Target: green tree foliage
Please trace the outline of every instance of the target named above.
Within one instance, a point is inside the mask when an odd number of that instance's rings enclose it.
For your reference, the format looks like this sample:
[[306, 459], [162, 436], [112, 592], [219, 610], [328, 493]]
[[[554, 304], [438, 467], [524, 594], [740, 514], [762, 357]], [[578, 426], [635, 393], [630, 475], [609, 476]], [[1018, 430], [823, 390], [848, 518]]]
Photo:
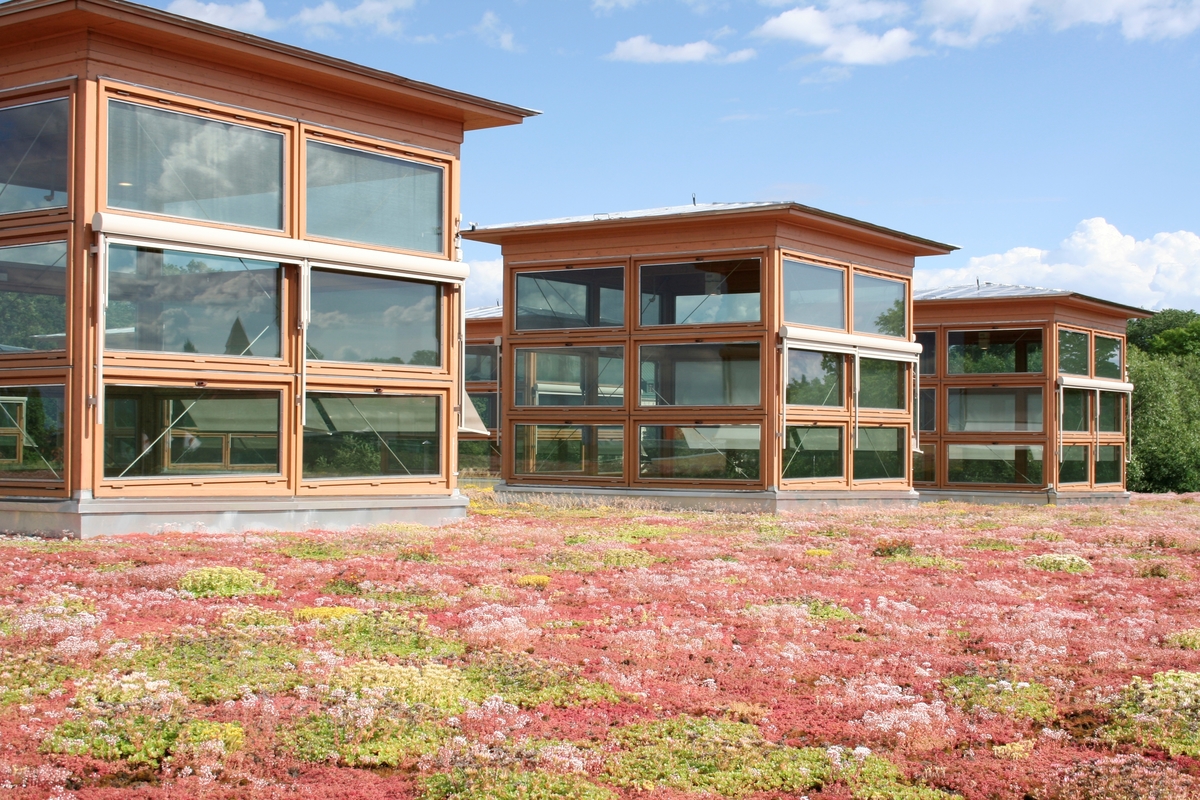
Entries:
[[[1135, 386], [1133, 400], [1133, 451], [1128, 476], [1129, 487], [1136, 491], [1166, 491], [1187, 492], [1200, 491], [1200, 354], [1185, 355], [1144, 353], [1135, 347], [1129, 347], [1129, 375]], [[1152, 341], [1173, 330], [1187, 330], [1187, 327], [1166, 330], [1153, 336]]]
[[1151, 339], [1151, 352], [1158, 354], [1187, 355], [1200, 355], [1200, 318], [1192, 321], [1186, 326], [1165, 330]]
[[1146, 319], [1131, 320], [1128, 324], [1127, 339], [1129, 344], [1145, 352], [1151, 353], [1156, 352], [1151, 342], [1155, 337], [1168, 330], [1185, 327], [1200, 319], [1200, 313], [1188, 310], [1172, 309], [1165, 309]]

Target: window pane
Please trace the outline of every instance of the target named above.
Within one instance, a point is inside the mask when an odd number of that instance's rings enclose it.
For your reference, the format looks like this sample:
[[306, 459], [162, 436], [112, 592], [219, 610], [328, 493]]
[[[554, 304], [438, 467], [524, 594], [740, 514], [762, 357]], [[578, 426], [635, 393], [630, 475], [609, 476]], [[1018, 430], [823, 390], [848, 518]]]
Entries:
[[472, 440], [460, 439], [458, 445], [458, 462], [460, 477], [498, 477], [501, 472], [501, 453], [498, 441], [493, 439], [485, 440]]
[[277, 358], [281, 355], [280, 309], [279, 298], [282, 269], [279, 263], [115, 244], [108, 249], [109, 303], [106, 318], [105, 346], [111, 349]]
[[983, 483], [1041, 485], [1043, 481], [1043, 447], [1039, 445], [956, 445], [947, 445], [949, 462], [948, 469], [950, 483]]
[[244, 126], [117, 101], [109, 101], [108, 206], [208, 221], [272, 229], [283, 228], [283, 199], [282, 190], [284, 135]]
[[920, 331], [915, 333], [916, 342], [922, 345], [922, 351], [919, 364], [920, 375], [937, 375], [937, 358], [936, 343], [937, 335], [935, 331]]
[[105, 478], [213, 474], [279, 474], [280, 392], [190, 390], [167, 387], [108, 386], [105, 392], [104, 470]]
[[871, 333], [899, 337], [906, 337], [906, 284], [901, 281], [883, 279], [856, 273], [854, 277], [854, 331], [860, 333]]
[[956, 432], [969, 431], [994, 432], [1023, 431], [1041, 431], [1043, 426], [1042, 391], [1040, 387], [1022, 388], [994, 388], [948, 389], [948, 430]]
[[1090, 416], [1088, 412], [1089, 402], [1088, 397], [1090, 393], [1083, 389], [1063, 389], [1062, 396], [1063, 407], [1062, 412], [1062, 430], [1066, 432], [1086, 432], [1090, 430]]
[[1037, 373], [1043, 371], [1043, 346], [1041, 329], [1011, 330], [948, 331], [948, 374], [982, 374]]
[[311, 393], [307, 395], [306, 421], [303, 444], [303, 475], [304, 479], [323, 478], [428, 475], [440, 475], [440, 420], [438, 398], [427, 396], [393, 396]]
[[69, 100], [62, 98], [48, 101], [0, 109], [0, 181], [0, 214], [65, 207], [68, 197]]
[[786, 393], [786, 404], [796, 405], [844, 407], [844, 371], [845, 355], [798, 349], [788, 349], [788, 381]]
[[931, 432], [936, 430], [936, 389], [930, 388], [921, 388], [919, 396], [919, 409], [918, 430], [924, 432]]
[[624, 322], [624, 267], [521, 273], [516, 276], [516, 294], [517, 298], [516, 325], [517, 330], [623, 326]]
[[1060, 373], [1087, 376], [1089, 372], [1089, 343], [1087, 334], [1063, 329], [1059, 329], [1059, 360], [1058, 364]]
[[624, 347], [567, 347], [519, 349], [515, 351], [515, 404], [519, 406], [621, 406], [624, 402]]
[[1088, 482], [1088, 465], [1089, 447], [1073, 445], [1062, 447], [1062, 462], [1059, 466], [1059, 484], [1075, 484]]
[[63, 385], [9, 386], [0, 388], [0, 480], [26, 479], [44, 482], [62, 482], [63, 476], [65, 402]]
[[443, 190], [444, 172], [442, 168], [375, 153], [366, 152], [309, 140], [306, 144], [306, 232], [311, 235], [431, 253], [443, 252]]
[[66, 312], [65, 295], [67, 283], [67, 247], [65, 242], [49, 242], [38, 244], [0, 247], [0, 354], [41, 350], [64, 350], [66, 345]]
[[1122, 472], [1123, 466], [1121, 446], [1098, 446], [1097, 451], [1097, 460], [1095, 464], [1095, 484], [1122, 484]]
[[861, 408], [892, 409], [905, 409], [906, 394], [905, 385], [907, 370], [903, 362], [866, 358], [861, 358], [859, 369], [861, 385], [858, 401]]
[[514, 471], [519, 475], [603, 476], [619, 477], [623, 476], [624, 434], [622, 425], [515, 425]]
[[937, 479], [936, 470], [936, 445], [922, 444], [923, 452], [913, 452], [913, 481], [921, 483], [936, 483]]
[[840, 478], [844, 476], [843, 427], [832, 427], [788, 426], [783, 455], [783, 469], [782, 474], [784, 479]]
[[760, 283], [760, 263], [758, 259], [652, 265], [641, 266], [641, 325], [703, 324], [738, 322], [755, 322], [761, 320]]
[[464, 372], [466, 381], [497, 381], [498, 348], [493, 345], [466, 345], [465, 350]]
[[639, 476], [644, 478], [738, 480], [758, 480], [760, 473], [760, 425], [719, 425], [687, 426], [657, 425], [639, 427]]
[[311, 313], [307, 336], [307, 358], [314, 360], [440, 366], [440, 289], [437, 284], [337, 271], [313, 269], [311, 273]]
[[469, 392], [468, 396], [485, 426], [490, 429], [498, 429], [498, 394], [494, 392]]
[[1123, 394], [1111, 392], [1100, 392], [1099, 421], [1099, 430], [1103, 432], [1122, 432], [1124, 419], [1123, 408]]
[[1095, 338], [1094, 367], [1094, 376], [1100, 378], [1110, 378], [1119, 380], [1123, 379], [1122, 358], [1122, 345], [1121, 340], [1096, 334]]
[[784, 317], [786, 321], [796, 324], [845, 330], [845, 270], [824, 267], [785, 259], [783, 264], [784, 280]]
[[857, 481], [891, 479], [902, 479], [906, 477], [905, 468], [906, 451], [904, 439], [904, 428], [860, 428], [858, 434], [858, 443], [854, 451], [853, 479]]
[[640, 406], [689, 406], [758, 405], [760, 401], [760, 346], [758, 342], [740, 343], [721, 344], [644, 345], [640, 349], [640, 373], [641, 385]]

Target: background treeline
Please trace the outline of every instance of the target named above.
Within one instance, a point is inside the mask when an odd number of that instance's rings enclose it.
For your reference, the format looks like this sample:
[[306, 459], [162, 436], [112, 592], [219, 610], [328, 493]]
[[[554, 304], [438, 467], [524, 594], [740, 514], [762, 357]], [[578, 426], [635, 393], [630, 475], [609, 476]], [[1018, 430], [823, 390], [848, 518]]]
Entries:
[[1145, 320], [1132, 320], [1128, 327], [1130, 381], [1134, 382], [1132, 459], [1128, 473], [1128, 486], [1132, 491], [1155, 492], [1200, 492], [1200, 313], [1169, 308]]

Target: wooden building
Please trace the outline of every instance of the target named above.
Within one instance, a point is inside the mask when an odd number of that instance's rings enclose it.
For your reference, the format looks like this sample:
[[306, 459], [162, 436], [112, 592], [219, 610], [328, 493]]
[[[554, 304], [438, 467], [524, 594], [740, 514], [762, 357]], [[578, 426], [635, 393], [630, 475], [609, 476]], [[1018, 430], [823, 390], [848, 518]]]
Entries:
[[468, 272], [458, 257], [459, 151], [466, 131], [518, 123], [533, 113], [119, 0], [15, 0], [0, 7], [0, 530], [94, 533], [175, 528], [220, 530], [345, 525], [401, 518], [431, 521], [463, 514], [467, 500], [456, 490], [456, 430], [467, 422], [462, 379], [462, 283]]
[[504, 491], [511, 494], [553, 492], [652, 496], [677, 506], [784, 509], [805, 504], [915, 503], [910, 474], [913, 392], [920, 347], [912, 340], [911, 279], [916, 256], [948, 254], [954, 247], [793, 203], [766, 202], [692, 206], [472, 228], [463, 237], [501, 245], [505, 274], [501, 388]]
[[460, 481], [468, 482], [494, 481], [501, 473], [500, 418], [500, 346], [502, 339], [503, 307], [498, 305], [465, 310], [466, 336], [464, 376], [468, 396], [479, 418], [478, 426], [471, 430], [460, 430], [458, 449]]
[[957, 499], [975, 502], [1094, 503], [1127, 502], [1125, 467], [1129, 457], [1132, 386], [1126, 377], [1126, 320], [1152, 316], [1144, 310], [1072, 292], [989, 283], [918, 291], [914, 305], [917, 341], [922, 344], [918, 419], [919, 452], [914, 453], [914, 483], [923, 500]]

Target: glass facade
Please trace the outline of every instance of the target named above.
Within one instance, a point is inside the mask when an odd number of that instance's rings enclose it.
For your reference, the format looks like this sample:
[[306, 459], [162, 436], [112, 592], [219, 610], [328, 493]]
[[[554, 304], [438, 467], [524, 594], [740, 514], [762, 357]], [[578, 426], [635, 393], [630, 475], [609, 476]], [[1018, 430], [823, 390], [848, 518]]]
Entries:
[[61, 385], [41, 385], [37, 386], [0, 386], [0, 480], [35, 480], [41, 482], [61, 483], [64, 479], [64, 465], [65, 387]]
[[1097, 334], [1094, 338], [1094, 377], [1122, 380], [1124, 376], [1122, 352], [1122, 343], [1120, 339], [1104, 336]]
[[1123, 472], [1122, 447], [1117, 445], [1101, 445], [1097, 449], [1094, 484], [1122, 484]]
[[490, 429], [497, 429], [499, 420], [499, 395], [495, 392], [469, 392], [468, 396], [485, 426]]
[[937, 390], [930, 388], [921, 388], [919, 395], [919, 415], [917, 420], [918, 430], [924, 432], [935, 432], [937, 415], [936, 402]]
[[516, 406], [620, 406], [624, 404], [624, 348], [619, 346], [607, 347], [566, 347], [520, 348], [514, 352], [515, 364], [514, 400]]
[[916, 343], [923, 345], [919, 363], [919, 375], [937, 375], [937, 333], [933, 331], [919, 331], [914, 334]]
[[948, 331], [947, 374], [986, 374], [1039, 373], [1043, 371], [1043, 329], [1002, 329], [998, 330]]
[[1089, 337], [1087, 333], [1079, 332], [1060, 328], [1058, 333], [1059, 345], [1059, 361], [1058, 365], [1060, 373], [1084, 376], [1088, 376], [1090, 359], [1089, 346]]
[[1042, 391], [1040, 387], [1022, 387], [1018, 388], [949, 388], [947, 401], [948, 430], [956, 432], [974, 431], [985, 432], [1041, 431], [1043, 427], [1043, 414]]
[[881, 409], [904, 409], [906, 405], [906, 388], [907, 366], [904, 362], [867, 358], [860, 358], [859, 370], [860, 386], [858, 401], [860, 408]]
[[531, 424], [516, 424], [514, 440], [514, 472], [519, 475], [530, 475], [622, 477], [624, 469], [624, 427], [620, 425]]
[[853, 477], [855, 481], [904, 479], [907, 454], [903, 428], [873, 428], [863, 427], [858, 430], [858, 441], [854, 451]]
[[1089, 398], [1090, 392], [1080, 389], [1063, 388], [1062, 393], [1062, 431], [1067, 432], [1089, 432], [1091, 419], [1089, 412]]
[[1062, 461], [1059, 466], [1059, 484], [1087, 484], [1089, 479], [1088, 470], [1089, 447], [1085, 445], [1069, 445], [1062, 448]]
[[914, 451], [912, 459], [913, 469], [913, 482], [918, 483], [937, 483], [937, 471], [936, 446], [931, 444], [922, 444], [922, 452]]
[[890, 280], [857, 273], [854, 276], [854, 332], [900, 337], [906, 337], [907, 323], [906, 285], [903, 281]]
[[400, 396], [309, 392], [307, 396], [306, 420], [303, 437], [303, 478], [308, 479], [387, 476], [391, 477], [440, 475], [440, 411], [438, 397], [416, 395]]
[[1112, 392], [1099, 392], [1099, 412], [1098, 429], [1102, 432], [1122, 432], [1124, 428], [1124, 394]]
[[725, 406], [734, 405], [755, 406], [760, 404], [760, 344], [756, 342], [644, 345], [640, 349], [640, 406]]
[[624, 325], [624, 268], [567, 269], [554, 271], [518, 273], [516, 277], [516, 295], [515, 326], [517, 330], [582, 328], [593, 327], [619, 327]]
[[70, 127], [69, 99], [59, 98], [0, 109], [0, 215], [65, 207], [68, 202], [68, 170]]
[[66, 334], [67, 244], [63, 241], [0, 247], [0, 354], [66, 349]]
[[501, 474], [501, 450], [498, 441], [493, 439], [488, 440], [480, 439], [470, 440], [461, 438], [458, 443], [458, 465], [460, 476], [464, 478], [481, 477], [495, 477]]
[[306, 357], [311, 360], [437, 367], [441, 365], [440, 333], [441, 323], [441, 290], [438, 284], [372, 275], [313, 268], [310, 283], [311, 311], [307, 334]]
[[806, 426], [788, 426], [786, 430], [782, 475], [783, 479], [803, 479], [842, 478], [845, 474], [844, 441], [844, 428], [840, 426], [834, 427]]
[[640, 323], [646, 326], [712, 324], [742, 322], [758, 322], [761, 318], [761, 268], [758, 258], [724, 261], [701, 261], [672, 264], [644, 265], [640, 267]]
[[734, 424], [689, 426], [667, 425], [644, 425], [639, 428], [639, 475], [643, 478], [661, 478], [681, 480], [757, 480], [760, 476], [761, 433], [759, 425]]
[[956, 483], [1043, 485], [1043, 445], [948, 444], [948, 482]]
[[785, 259], [783, 265], [784, 318], [787, 322], [802, 325], [845, 330], [846, 324], [846, 271]]
[[499, 348], [493, 345], [466, 345], [464, 355], [464, 380], [469, 381], [496, 381], [498, 377]]
[[845, 356], [841, 354], [791, 348], [787, 352], [788, 380], [786, 390], [786, 403], [792, 405], [831, 407], [841, 407], [845, 406], [844, 374]]

